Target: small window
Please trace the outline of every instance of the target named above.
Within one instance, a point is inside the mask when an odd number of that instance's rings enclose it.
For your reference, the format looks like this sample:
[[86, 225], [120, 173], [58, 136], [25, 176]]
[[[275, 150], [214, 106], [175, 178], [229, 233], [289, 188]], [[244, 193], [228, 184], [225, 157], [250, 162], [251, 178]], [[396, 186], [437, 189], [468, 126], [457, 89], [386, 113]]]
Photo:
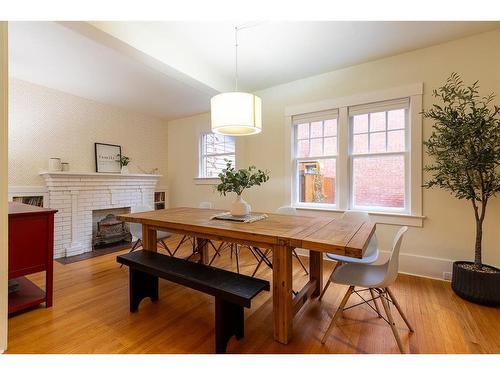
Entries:
[[234, 167], [235, 163], [235, 141], [234, 137], [221, 135], [212, 133], [202, 134], [200, 149], [200, 169], [199, 177], [206, 178], [216, 178], [221, 171], [226, 167], [226, 163], [225, 159], [230, 160]]

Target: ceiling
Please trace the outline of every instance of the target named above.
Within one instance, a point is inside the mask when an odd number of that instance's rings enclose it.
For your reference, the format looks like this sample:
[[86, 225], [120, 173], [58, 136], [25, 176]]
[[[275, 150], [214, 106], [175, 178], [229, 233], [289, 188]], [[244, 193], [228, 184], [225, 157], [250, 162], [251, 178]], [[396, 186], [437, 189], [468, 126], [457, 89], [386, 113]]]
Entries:
[[118, 106], [164, 119], [180, 118], [207, 111], [207, 103], [216, 91], [208, 88], [195, 87], [159, 70], [155, 69], [124, 53], [98, 42], [55, 22], [9, 22], [9, 76], [93, 100]]
[[[234, 89], [234, 23], [228, 22], [10, 22], [9, 32], [10, 74], [15, 77], [95, 100], [120, 106], [166, 119], [183, 117], [209, 110], [209, 98], [216, 92]], [[239, 89], [254, 91], [306, 77], [394, 55], [487, 31], [500, 27], [500, 22], [344, 22], [338, 21], [308, 22], [261, 22], [243, 23], [247, 27], [239, 31]]]
[[[331, 21], [309, 22], [260, 22], [242, 23], [250, 27], [238, 31], [239, 71], [239, 85], [243, 90], [254, 91], [306, 77], [365, 62], [437, 44], [500, 27], [500, 22], [351, 22]], [[93, 22], [92, 24], [122, 40], [220, 91], [234, 89], [234, 23], [228, 22]]]

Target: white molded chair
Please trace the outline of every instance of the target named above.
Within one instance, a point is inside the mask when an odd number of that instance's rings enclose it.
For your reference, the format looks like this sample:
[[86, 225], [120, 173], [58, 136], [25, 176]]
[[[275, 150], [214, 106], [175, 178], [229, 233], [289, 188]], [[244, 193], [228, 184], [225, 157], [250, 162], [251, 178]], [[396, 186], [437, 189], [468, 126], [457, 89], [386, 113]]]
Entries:
[[277, 214], [290, 215], [297, 215], [297, 209], [291, 206], [280, 206], [276, 211]]
[[[272, 268], [272, 263], [268, 257], [269, 253], [273, 250], [267, 248], [263, 253], [261, 249], [255, 247], [251, 247], [252, 253], [260, 258], [256, 267], [253, 272], [252, 276], [254, 276], [260, 267], [262, 263], [265, 263], [268, 267]], [[281, 206], [276, 211], [277, 214], [288, 215], [297, 215], [297, 212], [295, 208], [290, 206]], [[292, 252], [292, 254], [298, 261], [307, 275], [309, 272], [296, 252], [295, 248]]]
[[[338, 318], [340, 317], [343, 311], [361, 304], [366, 303], [383, 319], [390, 325], [398, 346], [401, 353], [405, 353], [391, 313], [389, 303], [393, 303], [406, 324], [411, 333], [413, 330], [396, 299], [389, 287], [397, 279], [399, 264], [399, 255], [402, 239], [408, 228], [405, 226], [400, 229], [394, 238], [392, 250], [389, 260], [385, 263], [381, 265], [348, 263], [340, 266], [336, 269], [331, 278], [334, 283], [350, 286], [349, 287], [331, 321], [322, 339], [322, 343], [325, 343]], [[345, 306], [349, 298], [354, 292], [364, 301], [347, 308]], [[376, 299], [380, 299], [385, 311], [386, 317], [382, 316], [375, 303]], [[367, 300], [359, 295], [359, 293], [367, 290], [371, 292], [372, 298]], [[360, 290], [355, 290], [355, 286], [365, 288]], [[375, 305], [375, 309], [370, 303], [372, 300]]]
[[[366, 264], [372, 264], [378, 259], [379, 255], [378, 243], [377, 239], [376, 234], [373, 234], [362, 258], [356, 258], [330, 253], [325, 253], [328, 258], [337, 262], [319, 298], [321, 301], [332, 280], [333, 274], [337, 268], [341, 265], [345, 263]], [[370, 221], [369, 215], [365, 212], [353, 211], [347, 211], [343, 214], [341, 219], [350, 219], [362, 221]]]
[[199, 208], [212, 209], [213, 207], [213, 203], [208, 201], [202, 201], [204, 202], [200, 202], [199, 207]]
[[[132, 236], [137, 239], [130, 251], [131, 252], [135, 250], [138, 246], [142, 245], [142, 225], [137, 223], [130, 223], [129, 225]], [[170, 250], [164, 240], [170, 237], [171, 233], [163, 231], [157, 231], [157, 240], [160, 245], [167, 251], [170, 256], [174, 256]], [[131, 207], [131, 213], [137, 213], [144, 212], [153, 211], [153, 207], [146, 205], [135, 206]]]

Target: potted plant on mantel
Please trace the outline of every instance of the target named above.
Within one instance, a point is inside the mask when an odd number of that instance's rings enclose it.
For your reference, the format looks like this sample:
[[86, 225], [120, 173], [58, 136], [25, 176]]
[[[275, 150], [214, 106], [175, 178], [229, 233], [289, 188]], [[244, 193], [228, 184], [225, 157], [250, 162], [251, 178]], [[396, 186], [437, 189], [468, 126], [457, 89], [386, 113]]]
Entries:
[[482, 98], [479, 93], [479, 86], [477, 81], [469, 87], [465, 85], [458, 74], [453, 73], [443, 86], [433, 91], [433, 96], [443, 102], [443, 106], [434, 104], [431, 109], [423, 113], [424, 117], [434, 120], [432, 136], [424, 143], [428, 154], [434, 158], [434, 163], [423, 168], [433, 176], [423, 187], [429, 188], [436, 187], [446, 189], [459, 199], [465, 199], [470, 201], [474, 211], [476, 226], [475, 253], [474, 262], [458, 261], [453, 263], [452, 288], [458, 295], [467, 300], [484, 305], [500, 305], [500, 269], [482, 263], [482, 247], [483, 225], [489, 200], [500, 191], [500, 107], [492, 104], [494, 94]]
[[121, 173], [124, 174], [129, 174], [129, 171], [128, 166], [130, 162], [130, 158], [124, 155], [122, 155], [118, 154], [120, 160], [119, 161], [121, 168]]
[[222, 182], [217, 185], [217, 191], [222, 195], [226, 196], [227, 193], [233, 192], [237, 194], [236, 200], [232, 203], [231, 210], [231, 214], [234, 216], [244, 216], [249, 214], [251, 210], [250, 205], [242, 199], [242, 194], [244, 190], [256, 185], [259, 186], [263, 183], [269, 180], [269, 172], [258, 169], [254, 166], [251, 166], [245, 169], [235, 170], [230, 160], [225, 159], [226, 163], [226, 167], [218, 176]]

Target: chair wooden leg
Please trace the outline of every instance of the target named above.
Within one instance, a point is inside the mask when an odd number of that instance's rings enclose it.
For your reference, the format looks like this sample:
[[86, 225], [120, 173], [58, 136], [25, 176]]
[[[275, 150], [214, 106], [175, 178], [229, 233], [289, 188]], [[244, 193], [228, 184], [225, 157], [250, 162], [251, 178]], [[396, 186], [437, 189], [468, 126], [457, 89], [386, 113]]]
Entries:
[[247, 246], [250, 252], [254, 257], [258, 262], [260, 259], [255, 252], [254, 248], [250, 246]]
[[142, 242], [141, 239], [138, 239], [134, 244], [130, 251], [128, 252], [133, 252], [141, 243]]
[[158, 241], [162, 246], [168, 253], [171, 256], [173, 256], [173, 254], [170, 250], [166, 243], [162, 239]]
[[218, 252], [214, 253], [211, 259], [208, 264], [210, 267], [217, 256], [219, 254], [220, 256], [220, 253], [217, 253]]
[[216, 253], [217, 254], [220, 256], [222, 255], [220, 254], [223, 249], [224, 246], [226, 246], [226, 243], [225, 242], [221, 242], [218, 247]]
[[332, 272], [331, 273], [329, 278], [323, 290], [320, 295], [319, 300], [320, 301], [321, 301], [327, 289], [330, 285], [331, 281], [331, 277], [335, 271], [342, 263], [337, 261], [335, 266]]
[[252, 274], [252, 277], [254, 277], [261, 265], [263, 261], [263, 258], [261, 258], [258, 262], [258, 263]]
[[236, 261], [237, 271], [238, 275], [240, 272], [240, 266], [239, 262], [240, 258], [240, 250], [238, 246], [239, 245], [235, 245], [235, 253]]
[[386, 298], [386, 290], [385, 288], [383, 292], [381, 295], [381, 300], [392, 331], [397, 343], [399, 349], [402, 354], [404, 354], [404, 349], [396, 327]]
[[320, 301], [321, 301], [323, 297], [331, 282], [330, 278], [329, 278], [318, 299]]
[[187, 240], [187, 236], [185, 235], [184, 235], [176, 247], [173, 252], [173, 255], [177, 254], [176, 253], [184, 242]]
[[297, 259], [301, 266], [304, 270], [307, 276], [309, 273], [307, 269], [298, 255], [294, 249], [292, 252], [295, 258]]
[[398, 311], [408, 328], [410, 332], [414, 332], [414, 331], [400, 306], [396, 299], [394, 295], [388, 287], [386, 287], [386, 290]]
[[212, 241], [210, 240], [208, 240], [208, 244], [213, 248], [217, 256], [218, 255], [220, 256], [219, 250], [220, 248], [220, 244], [219, 247], [216, 247]]
[[376, 311], [378, 314], [378, 316], [379, 318], [383, 317], [381, 316], [377, 301], [375, 297], [375, 295], [372, 288], [370, 288], [370, 293], [373, 300], [373, 302], [375, 306]]
[[353, 292], [354, 290], [354, 286], [350, 286], [348, 289], [341, 302], [330, 323], [330, 324], [325, 333], [321, 341], [323, 345], [324, 344], [329, 336], [330, 332], [333, 328], [336, 321], [340, 316], [349, 298]]
[[[141, 243], [142, 242], [141, 239], [137, 239], [137, 240], [132, 247], [129, 252], [130, 253], [134, 251]], [[121, 264], [120, 267], [121, 269], [123, 266], [123, 264]]]

